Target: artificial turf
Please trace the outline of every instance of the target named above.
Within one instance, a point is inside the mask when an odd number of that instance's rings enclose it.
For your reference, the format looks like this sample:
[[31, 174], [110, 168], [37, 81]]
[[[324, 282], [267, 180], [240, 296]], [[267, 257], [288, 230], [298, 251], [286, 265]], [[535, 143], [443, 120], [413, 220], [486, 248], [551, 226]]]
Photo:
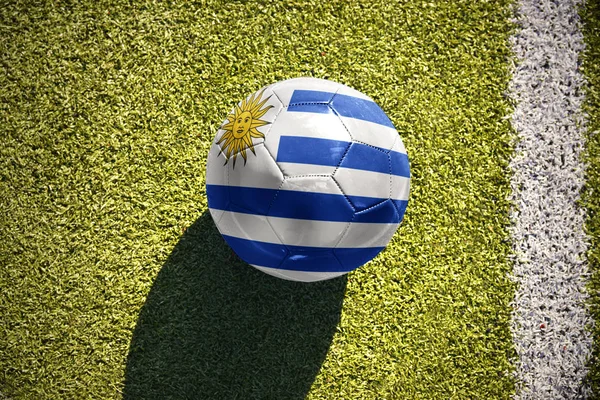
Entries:
[[[479, 2], [459, 1], [382, 1], [198, 2], [8, 2], [0, 8], [0, 134], [2, 138], [0, 173], [0, 394], [13, 398], [247, 398], [372, 399], [509, 398], [514, 388], [511, 360], [514, 356], [509, 327], [513, 286], [509, 280], [508, 160], [511, 153], [510, 105], [504, 95], [509, 81], [510, 1]], [[371, 263], [338, 280], [310, 285], [279, 281], [242, 264], [225, 245], [208, 216], [204, 182], [206, 156], [216, 128], [236, 102], [265, 84], [296, 76], [313, 76], [343, 82], [373, 97], [396, 124], [409, 153], [412, 175], [410, 201], [404, 222], [387, 249]]]
[[[586, 129], [586, 146], [584, 157], [586, 164], [586, 185], [582, 199], [582, 204], [587, 210], [586, 231], [590, 239], [590, 246], [587, 256], [591, 274], [588, 290], [590, 296], [589, 307], [594, 321], [600, 321], [600, 197], [597, 192], [600, 182], [600, 38], [600, 0], [587, 0], [581, 10], [582, 24], [586, 49], [582, 57], [582, 71], [587, 81], [585, 111], [587, 116]], [[593, 336], [593, 343], [592, 356], [589, 363], [588, 381], [593, 391], [593, 398], [600, 400], [600, 324], [590, 326]]]

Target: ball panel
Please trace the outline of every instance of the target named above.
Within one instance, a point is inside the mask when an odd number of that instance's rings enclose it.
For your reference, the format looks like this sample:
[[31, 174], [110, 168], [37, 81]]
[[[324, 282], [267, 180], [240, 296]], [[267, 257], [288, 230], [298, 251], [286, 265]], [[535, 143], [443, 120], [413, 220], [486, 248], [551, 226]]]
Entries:
[[360, 143], [352, 143], [344, 157], [341, 161], [340, 167], [349, 168], [358, 170], [371, 171], [386, 174], [390, 174], [390, 163], [387, 152], [382, 149]]
[[353, 222], [376, 223], [385, 223], [396, 224], [400, 222], [400, 218], [395, 205], [392, 201], [388, 199], [368, 209], [355, 213], [354, 216]]
[[310, 272], [300, 271], [284, 270], [272, 268], [263, 267], [255, 265], [251, 265], [254, 267], [270, 275], [283, 279], [292, 281], [309, 282], [313, 282], [325, 280], [330, 279], [341, 276], [346, 274], [346, 272]]
[[283, 243], [296, 246], [323, 247], [334, 247], [339, 241], [342, 235], [348, 227], [349, 222], [342, 222], [307, 220], [272, 217], [267, 217], [272, 228], [279, 237]]
[[345, 117], [370, 122], [391, 128], [395, 128], [391, 121], [384, 112], [375, 102], [351, 96], [340, 94], [335, 94], [329, 104], [332, 109], [341, 117]]

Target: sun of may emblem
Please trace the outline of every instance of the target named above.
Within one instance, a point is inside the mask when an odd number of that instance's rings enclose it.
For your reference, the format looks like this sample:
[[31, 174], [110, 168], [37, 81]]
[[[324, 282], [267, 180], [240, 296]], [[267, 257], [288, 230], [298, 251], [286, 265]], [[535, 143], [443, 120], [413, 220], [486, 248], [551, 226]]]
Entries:
[[270, 123], [260, 119], [273, 105], [263, 107], [270, 97], [260, 101], [263, 91], [250, 95], [250, 98], [243, 100], [241, 104], [237, 105], [227, 118], [227, 122], [220, 128], [225, 131], [217, 143], [221, 148], [221, 152], [226, 155], [226, 163], [233, 158], [233, 168], [235, 165], [237, 155], [241, 154], [246, 165], [247, 157], [246, 150], [249, 149], [256, 155], [252, 138], [264, 138], [264, 135], [256, 129]]

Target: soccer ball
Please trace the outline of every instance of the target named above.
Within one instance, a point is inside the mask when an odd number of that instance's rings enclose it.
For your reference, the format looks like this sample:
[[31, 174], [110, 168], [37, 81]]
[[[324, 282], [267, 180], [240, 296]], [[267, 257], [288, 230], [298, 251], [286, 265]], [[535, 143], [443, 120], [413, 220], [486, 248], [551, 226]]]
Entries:
[[389, 242], [403, 218], [408, 201], [410, 176], [408, 158], [404, 145], [391, 121], [374, 101], [362, 93], [342, 84], [316, 78], [296, 78], [272, 84], [247, 97], [230, 112], [218, 131], [208, 156], [206, 182], [209, 209], [216, 225], [226, 242], [245, 262], [268, 274], [284, 279], [307, 282], [334, 278], [353, 270], [375, 257]]

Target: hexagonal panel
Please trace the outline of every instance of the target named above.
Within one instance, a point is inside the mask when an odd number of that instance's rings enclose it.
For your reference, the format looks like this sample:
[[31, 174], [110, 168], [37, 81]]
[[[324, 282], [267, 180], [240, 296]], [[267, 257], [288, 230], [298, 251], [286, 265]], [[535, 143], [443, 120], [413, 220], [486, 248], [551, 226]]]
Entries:
[[226, 188], [228, 191], [231, 204], [230, 209], [234, 211], [246, 212], [264, 215], [267, 213], [269, 206], [284, 178], [282, 173], [273, 159], [270, 154], [262, 144], [254, 147], [256, 155], [248, 159], [247, 163], [238, 163], [236, 166], [231, 161], [222, 167], [226, 169], [228, 179]]
[[390, 172], [390, 164], [388, 154], [376, 148], [358, 143], [352, 143], [350, 147], [333, 176], [354, 207], [358, 211], [371, 207], [389, 198], [391, 177]]

